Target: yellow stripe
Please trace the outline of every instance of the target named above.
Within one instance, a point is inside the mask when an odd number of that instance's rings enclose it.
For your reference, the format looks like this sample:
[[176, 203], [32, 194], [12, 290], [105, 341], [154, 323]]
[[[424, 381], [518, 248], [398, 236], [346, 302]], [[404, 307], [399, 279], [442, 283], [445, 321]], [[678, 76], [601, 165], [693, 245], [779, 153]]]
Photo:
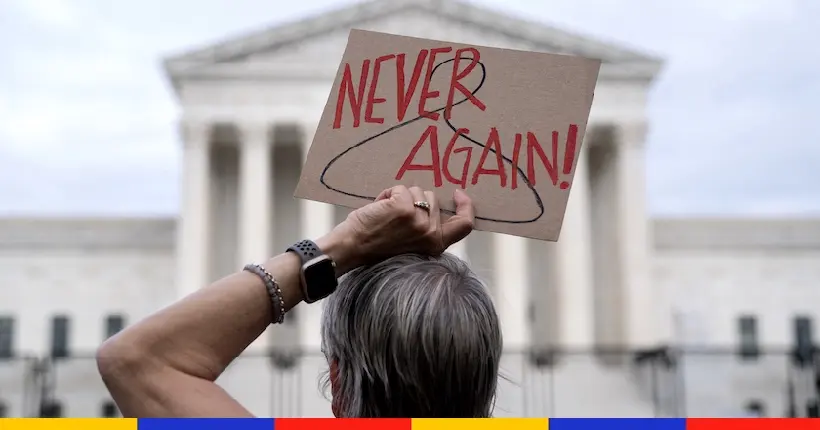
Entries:
[[548, 430], [548, 418], [496, 418], [494, 419], [412, 419], [412, 430]]
[[65, 418], [45, 419], [23, 418], [12, 418], [8, 419], [0, 419], [0, 430], [137, 430], [138, 426], [137, 419], [89, 418]]

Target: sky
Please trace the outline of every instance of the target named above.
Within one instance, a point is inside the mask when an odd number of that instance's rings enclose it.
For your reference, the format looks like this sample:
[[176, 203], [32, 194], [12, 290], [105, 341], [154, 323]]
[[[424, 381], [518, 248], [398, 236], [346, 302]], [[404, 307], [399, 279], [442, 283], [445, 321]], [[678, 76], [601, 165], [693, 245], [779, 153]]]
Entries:
[[[177, 213], [179, 202], [180, 147], [175, 126], [179, 111], [160, 66], [161, 59], [189, 48], [313, 14], [347, 2], [324, 0], [277, 1], [271, 0], [142, 0], [138, 2], [99, 0], [1, 0], [0, 5], [0, 216], [163, 216]], [[673, 217], [707, 216], [796, 217], [820, 216], [820, 127], [815, 122], [820, 116], [820, 1], [806, 0], [473, 0], [474, 4], [664, 57], [666, 64], [651, 93], [649, 109], [650, 132], [647, 143], [647, 192], [651, 215]]]

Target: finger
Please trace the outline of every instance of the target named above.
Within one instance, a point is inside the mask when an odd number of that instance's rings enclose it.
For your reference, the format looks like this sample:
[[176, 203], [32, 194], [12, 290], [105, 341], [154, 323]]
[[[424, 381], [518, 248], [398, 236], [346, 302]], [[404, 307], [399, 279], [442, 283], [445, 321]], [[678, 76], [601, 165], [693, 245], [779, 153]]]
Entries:
[[446, 247], [465, 238], [473, 230], [474, 224], [474, 209], [471, 198], [462, 191], [456, 188], [453, 196], [456, 207], [455, 214], [446, 222], [441, 225], [442, 235]]
[[397, 194], [401, 194], [400, 193], [407, 188], [399, 184], [399, 186], [395, 186], [384, 190], [376, 197], [374, 201], [379, 201], [391, 198], [392, 197]]
[[380, 201], [389, 198], [393, 191], [393, 188], [389, 188], [384, 190], [373, 200], [376, 201]]
[[433, 191], [424, 191], [425, 201], [427, 201], [430, 206], [431, 229], [438, 230], [440, 226], [440, 208], [438, 203], [438, 199]]
[[[410, 194], [412, 195], [413, 203], [418, 202], [427, 202], [427, 199], [423, 190], [416, 186], [414, 186], [409, 189]], [[425, 212], [425, 215], [429, 215], [427, 210], [421, 208], [417, 208], [418, 212], [419, 211]]]

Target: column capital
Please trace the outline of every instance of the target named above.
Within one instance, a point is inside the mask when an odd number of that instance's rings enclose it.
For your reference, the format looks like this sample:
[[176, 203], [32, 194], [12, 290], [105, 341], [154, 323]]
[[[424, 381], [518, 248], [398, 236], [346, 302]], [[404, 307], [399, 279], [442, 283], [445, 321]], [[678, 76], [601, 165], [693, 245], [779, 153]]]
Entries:
[[319, 122], [317, 119], [316, 121], [310, 120], [302, 120], [299, 125], [301, 129], [301, 137], [302, 155], [303, 163], [307, 158], [309, 150], [312, 145]]
[[241, 137], [243, 145], [254, 144], [269, 144], [271, 140], [272, 130], [272, 123], [264, 121], [244, 121], [237, 124], [237, 128]]
[[304, 137], [312, 137], [316, 133], [320, 120], [316, 119], [306, 119], [308, 120], [303, 120], [299, 122], [299, 126], [302, 132]]
[[635, 147], [643, 147], [645, 144], [649, 129], [648, 123], [645, 121], [635, 121], [631, 122], [622, 122], [615, 124], [614, 129], [615, 138], [618, 144]]
[[187, 119], [181, 119], [178, 124], [178, 131], [185, 147], [200, 146], [207, 146], [210, 142], [211, 137], [214, 129], [214, 124], [210, 122], [206, 121]]
[[609, 145], [614, 145], [617, 147], [636, 147], [640, 148], [644, 146], [649, 129], [647, 121], [625, 121], [623, 122], [597, 122], [588, 124], [584, 140], [591, 145], [596, 145], [600, 144]]
[[307, 118], [299, 121], [300, 126], [306, 130], [310, 130], [309, 131], [314, 133], [319, 124], [321, 120], [320, 118]]

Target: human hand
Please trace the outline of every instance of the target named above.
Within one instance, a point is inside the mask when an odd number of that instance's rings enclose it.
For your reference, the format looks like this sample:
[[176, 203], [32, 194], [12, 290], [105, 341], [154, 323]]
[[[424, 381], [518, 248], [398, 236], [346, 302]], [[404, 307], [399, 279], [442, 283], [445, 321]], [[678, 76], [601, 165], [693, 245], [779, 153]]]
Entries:
[[[367, 264], [405, 253], [418, 253], [430, 255], [439, 255], [454, 243], [464, 238], [472, 231], [474, 222], [474, 210], [471, 199], [462, 191], [457, 188], [453, 196], [457, 212], [446, 221], [442, 223], [440, 208], [434, 192], [415, 187], [408, 188], [400, 185], [383, 191], [373, 202], [352, 212], [345, 221], [334, 228], [332, 232], [317, 241], [317, 245], [336, 262], [338, 275], [364, 264]], [[426, 201], [430, 207], [429, 211], [415, 206], [414, 202]]]

